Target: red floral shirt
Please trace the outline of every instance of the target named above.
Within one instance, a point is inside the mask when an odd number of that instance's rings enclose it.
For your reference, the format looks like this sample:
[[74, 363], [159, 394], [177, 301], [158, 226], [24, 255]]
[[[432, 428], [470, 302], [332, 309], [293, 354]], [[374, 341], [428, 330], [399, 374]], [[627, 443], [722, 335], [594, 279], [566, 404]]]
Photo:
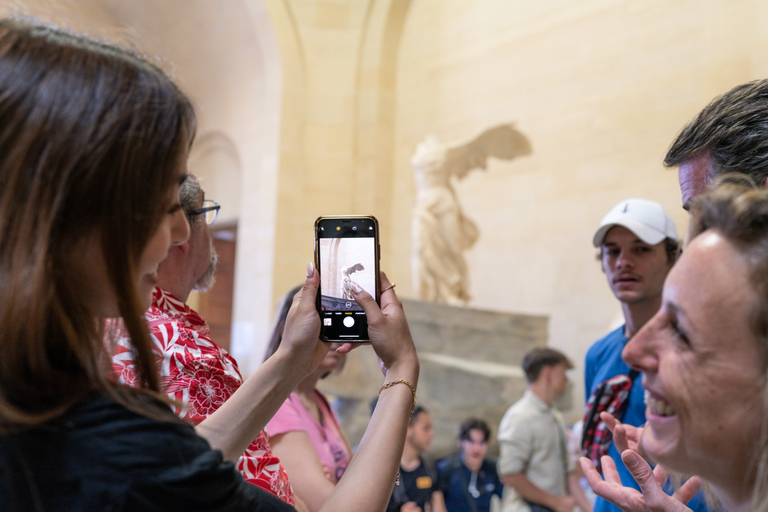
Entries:
[[[165, 389], [168, 396], [184, 404], [184, 408], [174, 411], [182, 418], [196, 426], [217, 409], [244, 383], [236, 362], [228, 353], [209, 338], [209, 329], [205, 320], [197, 313], [168, 292], [155, 288], [150, 309], [145, 313], [158, 356], [161, 389]], [[294, 495], [285, 471], [271, 451], [267, 432], [263, 429], [238, 461], [237, 468], [242, 474], [245, 481], [263, 488], [289, 504], [294, 504]], [[113, 367], [121, 383], [136, 386], [135, 367], [129, 338], [124, 337], [119, 340], [113, 359]]]

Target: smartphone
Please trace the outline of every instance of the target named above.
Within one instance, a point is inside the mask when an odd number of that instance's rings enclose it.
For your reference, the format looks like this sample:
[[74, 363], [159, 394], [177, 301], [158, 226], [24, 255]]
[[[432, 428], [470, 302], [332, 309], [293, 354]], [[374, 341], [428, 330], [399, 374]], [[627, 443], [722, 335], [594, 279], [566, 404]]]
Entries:
[[321, 340], [329, 342], [369, 342], [367, 318], [361, 307], [355, 302], [351, 292], [353, 283], [359, 285], [380, 303], [379, 263], [380, 259], [379, 228], [377, 219], [372, 216], [324, 216], [316, 219], [314, 233], [315, 263], [320, 275], [320, 286], [317, 299], [317, 306], [321, 321]]

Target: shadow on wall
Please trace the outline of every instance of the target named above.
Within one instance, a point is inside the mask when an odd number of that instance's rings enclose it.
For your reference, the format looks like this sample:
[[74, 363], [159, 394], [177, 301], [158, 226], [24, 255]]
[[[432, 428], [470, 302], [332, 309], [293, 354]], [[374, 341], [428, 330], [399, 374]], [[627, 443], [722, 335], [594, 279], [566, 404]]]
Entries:
[[197, 137], [193, 145], [189, 160], [189, 170], [199, 178], [207, 198], [217, 201], [221, 206], [218, 222], [229, 222], [239, 220], [241, 204], [242, 184], [242, 164], [237, 147], [232, 139], [226, 133], [218, 131], [204, 133]]

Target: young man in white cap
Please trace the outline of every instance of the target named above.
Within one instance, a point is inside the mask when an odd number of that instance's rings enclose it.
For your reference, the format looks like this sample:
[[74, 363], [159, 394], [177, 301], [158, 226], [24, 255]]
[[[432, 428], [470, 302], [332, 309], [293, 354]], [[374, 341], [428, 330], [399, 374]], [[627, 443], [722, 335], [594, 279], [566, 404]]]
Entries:
[[[640, 374], [630, 374], [631, 369], [621, 358], [622, 350], [628, 341], [661, 307], [663, 282], [678, 257], [680, 244], [674, 223], [659, 203], [643, 199], [627, 199], [614, 207], [603, 219], [593, 239], [594, 246], [600, 248], [601, 264], [610, 288], [621, 304], [625, 324], [593, 344], [587, 352], [585, 364], [585, 391], [588, 398], [597, 387], [606, 380], [623, 375], [630, 375], [632, 382], [624, 412], [621, 422], [635, 426], [642, 426], [645, 422], [644, 392]], [[608, 454], [613, 458], [624, 486], [640, 488], [624, 465], [614, 444], [610, 443]], [[599, 497], [594, 507], [594, 512], [619, 511], [618, 507]]]

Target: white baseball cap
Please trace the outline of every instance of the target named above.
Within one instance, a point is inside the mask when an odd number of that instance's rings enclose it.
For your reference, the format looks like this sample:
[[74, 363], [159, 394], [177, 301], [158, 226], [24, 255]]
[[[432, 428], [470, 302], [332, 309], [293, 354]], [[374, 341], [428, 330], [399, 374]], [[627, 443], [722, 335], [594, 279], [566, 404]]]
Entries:
[[674, 222], [659, 203], [644, 199], [632, 198], [623, 201], [614, 207], [602, 220], [599, 228], [593, 237], [593, 243], [596, 248], [601, 246], [608, 231], [615, 226], [623, 226], [631, 231], [644, 242], [651, 245], [655, 245], [667, 238], [679, 240]]

